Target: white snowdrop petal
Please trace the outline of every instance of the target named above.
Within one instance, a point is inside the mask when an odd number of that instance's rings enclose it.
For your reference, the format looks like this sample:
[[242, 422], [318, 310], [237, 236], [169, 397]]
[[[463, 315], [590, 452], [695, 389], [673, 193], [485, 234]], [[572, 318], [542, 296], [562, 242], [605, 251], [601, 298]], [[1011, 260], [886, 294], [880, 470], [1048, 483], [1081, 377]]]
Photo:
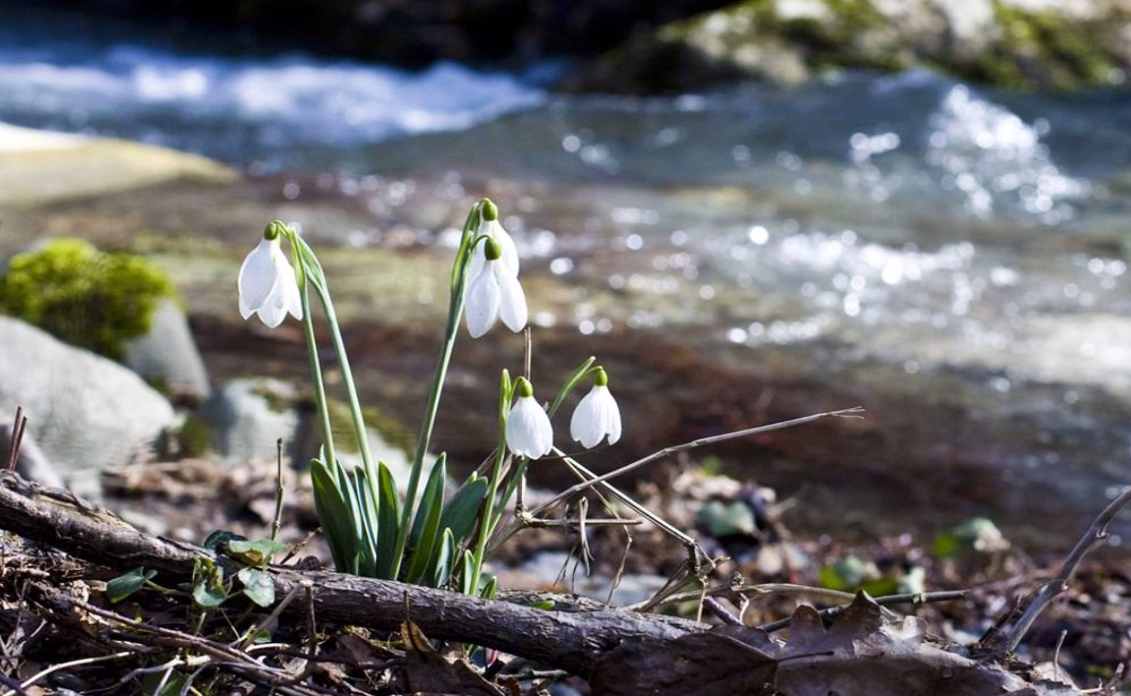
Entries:
[[607, 440], [610, 445], [614, 444], [620, 439], [622, 432], [622, 423], [619, 408], [615, 400], [609, 392], [609, 397], [608, 401], [609, 409], [607, 415], [608, 421], [606, 424]]
[[240, 298], [246, 302], [246, 306], [253, 311], [264, 303], [271, 294], [279, 278], [273, 258], [271, 245], [278, 243], [264, 239], [245, 257], [240, 269], [237, 282], [237, 287]]
[[511, 235], [507, 233], [497, 219], [484, 224], [482, 231], [496, 241], [500, 248], [501, 254], [499, 259], [510, 275], [517, 276], [519, 269], [519, 259], [516, 245]]
[[301, 297], [294, 270], [281, 249], [280, 239], [269, 240], [265, 238], [244, 258], [237, 280], [237, 288], [239, 296], [239, 308], [242, 318], [247, 319], [255, 313], [269, 328], [277, 327], [289, 313], [301, 320], [302, 314]]
[[505, 274], [497, 278], [500, 286], [500, 298], [499, 313], [504, 324], [514, 332], [520, 332], [526, 326], [528, 318], [528, 311], [524, 292], [517, 278]]
[[465, 306], [466, 322], [469, 333], [473, 338], [477, 338], [485, 334], [494, 324], [498, 315], [500, 303], [500, 290], [498, 282], [490, 268], [486, 268], [471, 283], [469, 287]]
[[285, 318], [287, 313], [287, 309], [283, 295], [284, 291], [281, 289], [262, 306], [258, 310], [258, 314], [263, 323], [270, 328], [275, 328], [280, 325]]
[[279, 253], [277, 263], [280, 275], [280, 283], [281, 303], [286, 311], [299, 320], [303, 319], [302, 299], [293, 268], [283, 255]]
[[553, 444], [552, 426], [545, 411], [532, 396], [519, 398], [511, 410], [507, 420], [505, 435], [508, 447], [514, 454], [534, 459], [544, 456], [551, 451]]
[[608, 437], [609, 444], [614, 444], [621, 436], [621, 422], [619, 408], [607, 386], [595, 385], [578, 404], [571, 419], [571, 437], [587, 448], [591, 448], [599, 444], [603, 438]]

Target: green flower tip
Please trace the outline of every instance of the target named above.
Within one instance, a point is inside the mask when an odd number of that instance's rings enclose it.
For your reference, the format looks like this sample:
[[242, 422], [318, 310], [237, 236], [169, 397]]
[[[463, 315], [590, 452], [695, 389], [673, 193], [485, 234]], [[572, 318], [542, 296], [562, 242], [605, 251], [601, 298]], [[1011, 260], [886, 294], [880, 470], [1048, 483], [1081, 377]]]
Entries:
[[608, 386], [608, 379], [607, 374], [603, 367], [598, 367], [595, 374], [594, 383], [597, 386]]
[[482, 216], [485, 221], [493, 221], [498, 219], [498, 209], [495, 203], [488, 198], [484, 198], [480, 203]]
[[288, 228], [281, 220], [273, 220], [267, 225], [263, 235], [265, 239], [272, 241], [278, 238], [286, 232]]
[[519, 376], [515, 383], [515, 392], [519, 398], [532, 397], [533, 395], [533, 389], [531, 383], [526, 378]]
[[490, 261], [498, 260], [502, 254], [502, 249], [500, 244], [494, 239], [490, 237], [486, 237], [483, 242], [484, 244], [484, 248], [485, 258]]

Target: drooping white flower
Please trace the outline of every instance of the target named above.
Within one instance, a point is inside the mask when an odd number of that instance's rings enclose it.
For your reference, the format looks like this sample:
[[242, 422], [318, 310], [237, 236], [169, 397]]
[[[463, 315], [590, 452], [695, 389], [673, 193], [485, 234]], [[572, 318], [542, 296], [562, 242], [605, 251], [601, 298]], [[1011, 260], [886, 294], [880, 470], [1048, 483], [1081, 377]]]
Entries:
[[253, 314], [258, 314], [263, 323], [272, 328], [277, 327], [289, 313], [297, 319], [302, 319], [303, 315], [300, 294], [294, 270], [281, 249], [281, 238], [277, 235], [272, 239], [264, 238], [245, 258], [240, 269], [237, 283], [241, 316], [246, 320]]
[[[506, 232], [497, 219], [483, 219], [479, 229], [479, 234], [497, 243], [500, 251], [498, 258], [510, 276], [517, 278], [519, 271], [519, 259], [516, 245], [510, 234]], [[486, 239], [476, 246], [469, 263], [468, 277], [474, 279], [481, 273], [488, 259]]]
[[503, 259], [500, 246], [490, 238], [480, 243], [485, 247], [493, 247], [486, 254], [486, 258], [477, 275], [470, 275], [471, 281], [467, 291], [465, 308], [468, 331], [474, 339], [485, 334], [500, 317], [508, 328], [515, 332], [521, 331], [527, 323], [528, 315], [525, 295], [516, 275], [512, 274]]
[[553, 446], [553, 431], [548, 415], [541, 405], [534, 399], [532, 386], [525, 378], [519, 377], [515, 387], [518, 396], [507, 417], [505, 435], [507, 446], [516, 456], [525, 456], [531, 459], [537, 459], [549, 453]]
[[570, 431], [571, 437], [587, 448], [594, 447], [607, 437], [609, 445], [614, 444], [620, 439], [622, 428], [620, 412], [617, 402], [607, 387], [607, 377], [603, 369], [598, 369], [595, 383], [588, 394], [579, 402], [571, 418]]

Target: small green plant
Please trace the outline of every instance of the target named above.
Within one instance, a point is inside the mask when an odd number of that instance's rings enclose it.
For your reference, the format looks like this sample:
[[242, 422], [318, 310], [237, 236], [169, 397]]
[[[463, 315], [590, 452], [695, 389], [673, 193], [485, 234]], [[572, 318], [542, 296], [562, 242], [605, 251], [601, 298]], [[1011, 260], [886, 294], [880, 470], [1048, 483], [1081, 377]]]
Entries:
[[[315, 402], [323, 437], [322, 453], [310, 463], [315, 505], [337, 569], [343, 572], [433, 586], [450, 586], [470, 595], [493, 596], [495, 583], [482, 572], [484, 559], [507, 502], [513, 497], [528, 462], [548, 455], [554, 447], [550, 418], [568, 393], [589, 375], [595, 379], [592, 391], [581, 401], [571, 421], [571, 436], [588, 448], [617, 441], [621, 432], [620, 411], [607, 386], [608, 376], [590, 357], [567, 379], [548, 411], [536, 400], [529, 376], [512, 377], [502, 369], [498, 414], [499, 425], [497, 449], [484, 474], [474, 473], [449, 496], [445, 454], [437, 456], [429, 471], [426, 461], [447, 371], [462, 317], [473, 339], [486, 334], [499, 319], [514, 332], [523, 331], [527, 322], [526, 300], [520, 282], [517, 246], [499, 223], [496, 205], [485, 199], [471, 207], [450, 276], [450, 299], [444, 338], [415, 447], [403, 503], [389, 467], [371, 457], [363, 414], [325, 275], [312, 249], [294, 229], [277, 220], [269, 224], [259, 245], [243, 260], [238, 281], [240, 311], [245, 320], [256, 314], [269, 328], [279, 326], [289, 314], [304, 323]], [[312, 294], [322, 307], [346, 390], [352, 428], [348, 442], [338, 443], [332, 405], [326, 394], [310, 303]], [[337, 453], [355, 445], [362, 464], [354, 469], [341, 463]], [[283, 241], [289, 246], [293, 267], [283, 251]]]
[[41, 328], [67, 343], [85, 348], [115, 360], [124, 358], [126, 342], [147, 332], [150, 328], [154, 311], [161, 300], [174, 295], [174, 288], [165, 274], [141, 257], [124, 253], [103, 252], [84, 240], [63, 238], [50, 241], [39, 249], [18, 254], [11, 258], [0, 280], [0, 312], [16, 317]]

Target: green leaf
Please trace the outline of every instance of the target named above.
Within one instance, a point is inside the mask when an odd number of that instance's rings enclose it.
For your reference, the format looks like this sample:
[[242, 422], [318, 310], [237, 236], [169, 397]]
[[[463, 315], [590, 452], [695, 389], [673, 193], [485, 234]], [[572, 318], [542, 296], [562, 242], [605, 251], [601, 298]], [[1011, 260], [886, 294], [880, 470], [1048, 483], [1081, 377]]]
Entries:
[[154, 570], [145, 570], [140, 567], [107, 582], [106, 591], [107, 597], [111, 603], [116, 603], [126, 598], [140, 589], [158, 573]]
[[275, 586], [272, 576], [266, 571], [256, 568], [244, 568], [237, 573], [237, 577], [244, 586], [244, 594], [253, 602], [261, 607], [267, 607], [275, 603]]
[[480, 594], [481, 597], [487, 599], [495, 599], [498, 591], [498, 580], [496, 576], [490, 575], [485, 575], [486, 581]]
[[440, 524], [441, 528], [447, 528], [451, 530], [457, 543], [461, 543], [471, 535], [475, 528], [479, 518], [483, 501], [487, 494], [489, 483], [488, 479], [474, 473], [445, 505]]
[[222, 583], [218, 583], [214, 582], [210, 579], [203, 579], [194, 586], [193, 591], [193, 597], [196, 604], [202, 608], [209, 609], [219, 607], [227, 598], [228, 594]]
[[204, 548], [218, 553], [222, 553], [226, 552], [227, 545], [234, 540], [247, 540], [245, 536], [226, 530], [216, 530], [210, 534], [205, 540], [203, 544]]
[[232, 540], [228, 542], [227, 555], [248, 564], [258, 566], [266, 565], [275, 554], [285, 551], [288, 547], [280, 542], [267, 538], [263, 538], [252, 541], [248, 540]]
[[356, 574], [358, 565], [358, 554], [352, 512], [339, 485], [339, 480], [321, 460], [313, 459], [310, 468], [316, 512], [328, 542], [336, 569], [341, 572]]
[[475, 561], [474, 553], [470, 549], [466, 549], [462, 556], [462, 568], [460, 578], [460, 592], [465, 595], [470, 596], [475, 596], [475, 593], [471, 587], [472, 577], [474, 573]]
[[450, 580], [452, 562], [457, 558], [457, 543], [450, 529], [445, 528], [440, 542], [437, 547], [433, 564], [433, 572], [431, 581], [432, 587], [442, 587]]
[[384, 579], [394, 580], [393, 569], [400, 565], [394, 555], [400, 523], [399, 499], [397, 493], [396, 484], [391, 472], [384, 462], [379, 462], [377, 487], [374, 492], [377, 497], [378, 517], [377, 562], [376, 577]]
[[373, 478], [367, 469], [357, 468], [351, 474], [354, 496], [355, 535], [358, 552], [358, 569], [357, 574], [371, 578], [376, 574], [377, 558], [378, 512], [374, 507]]
[[406, 580], [411, 583], [418, 583], [432, 575], [431, 571], [436, 542], [440, 537], [440, 519], [443, 511], [444, 493], [446, 477], [446, 454], [441, 454], [434, 465], [422, 495], [410, 538], [413, 550], [406, 576]]

